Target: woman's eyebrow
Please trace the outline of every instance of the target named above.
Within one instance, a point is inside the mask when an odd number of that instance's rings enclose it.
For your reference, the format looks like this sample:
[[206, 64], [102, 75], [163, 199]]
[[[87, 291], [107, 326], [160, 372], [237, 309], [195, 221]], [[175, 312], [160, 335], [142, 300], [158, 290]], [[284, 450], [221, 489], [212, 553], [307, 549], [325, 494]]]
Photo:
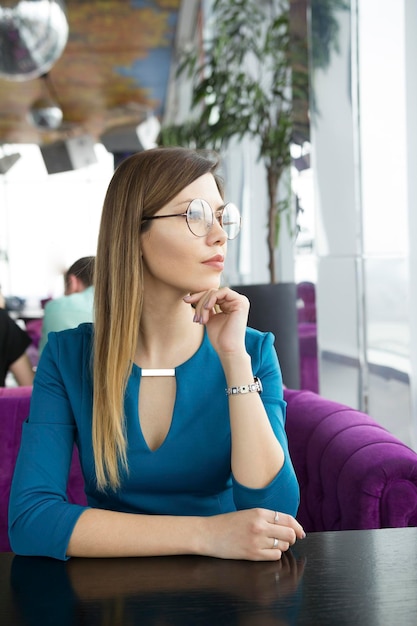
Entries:
[[[194, 197], [189, 199], [180, 201], [178, 202], [174, 205], [172, 205], [172, 209], [179, 208], [183, 205], [185, 205], [188, 207], [189, 204], [195, 200], [199, 200], [200, 199], [204, 200], [204, 198], [203, 198]], [[224, 209], [227, 203], [227, 202], [222, 204], [217, 208], [213, 209], [213, 205], [209, 202], [206, 199], [205, 201], [215, 213]]]

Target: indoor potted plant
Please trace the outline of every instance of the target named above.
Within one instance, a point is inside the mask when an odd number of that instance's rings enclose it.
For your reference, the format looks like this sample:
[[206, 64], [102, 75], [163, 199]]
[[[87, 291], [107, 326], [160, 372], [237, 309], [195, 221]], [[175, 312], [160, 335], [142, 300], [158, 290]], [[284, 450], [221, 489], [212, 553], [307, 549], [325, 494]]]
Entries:
[[[241, 285], [236, 288], [250, 297], [251, 303], [249, 323], [263, 330], [272, 330], [276, 337], [276, 344], [286, 385], [296, 388], [299, 383], [299, 369], [296, 298], [296, 284], [277, 284], [275, 257], [283, 218], [291, 216], [293, 201], [287, 189], [283, 199], [278, 196], [280, 184], [291, 163], [290, 147], [294, 132], [292, 99], [293, 87], [292, 56], [294, 52], [294, 42], [290, 35], [290, 0], [214, 0], [212, 8], [213, 27], [210, 35], [199, 48], [183, 53], [178, 68], [179, 75], [186, 75], [191, 82], [192, 99], [190, 115], [182, 124], [162, 125], [159, 143], [163, 145], [183, 145], [220, 151], [227, 149], [230, 139], [250, 137], [259, 145], [258, 157], [265, 166], [268, 199], [266, 209], [269, 285]], [[268, 303], [263, 304], [253, 290], [261, 291]], [[263, 317], [272, 313], [271, 320]], [[278, 304], [272, 303], [274, 298], [278, 298]]]

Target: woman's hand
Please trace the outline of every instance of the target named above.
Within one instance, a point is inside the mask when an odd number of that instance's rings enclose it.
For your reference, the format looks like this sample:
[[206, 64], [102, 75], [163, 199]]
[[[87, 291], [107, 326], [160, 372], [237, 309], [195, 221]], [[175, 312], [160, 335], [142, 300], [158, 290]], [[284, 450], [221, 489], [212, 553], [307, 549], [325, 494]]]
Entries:
[[250, 303], [246, 297], [224, 286], [224, 288], [195, 293], [183, 299], [187, 302], [194, 305], [195, 309], [194, 322], [206, 325], [210, 341], [219, 356], [240, 353], [245, 350], [244, 342]]
[[256, 508], [218, 515], [207, 518], [208, 531], [204, 539], [206, 544], [201, 553], [210, 556], [229, 559], [243, 559], [257, 561], [268, 561], [279, 560], [284, 552], [298, 540], [306, 537], [303, 528], [291, 515], [265, 509]]

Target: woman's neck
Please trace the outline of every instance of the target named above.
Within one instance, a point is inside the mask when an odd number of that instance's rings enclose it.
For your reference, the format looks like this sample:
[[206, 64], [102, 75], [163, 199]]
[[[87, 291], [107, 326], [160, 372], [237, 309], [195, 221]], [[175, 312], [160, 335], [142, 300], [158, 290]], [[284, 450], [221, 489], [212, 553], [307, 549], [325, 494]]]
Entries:
[[193, 322], [194, 312], [190, 305], [181, 301], [172, 307], [162, 306], [148, 306], [144, 303], [137, 347], [134, 362], [142, 368], [150, 369], [157, 368], [174, 368], [189, 359], [200, 347], [204, 334], [204, 327]]

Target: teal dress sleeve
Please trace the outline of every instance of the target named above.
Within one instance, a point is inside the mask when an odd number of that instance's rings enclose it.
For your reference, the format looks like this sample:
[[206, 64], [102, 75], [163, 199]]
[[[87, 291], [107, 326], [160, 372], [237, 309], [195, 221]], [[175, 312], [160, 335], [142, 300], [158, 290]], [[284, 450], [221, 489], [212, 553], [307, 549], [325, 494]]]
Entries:
[[[41, 358], [35, 378], [28, 420], [23, 424], [21, 444], [13, 477], [9, 505], [9, 536], [12, 550], [19, 555], [41, 555], [63, 560], [67, 558], [66, 550], [74, 526], [85, 507], [68, 502], [66, 488], [77, 430], [73, 414], [73, 404], [84, 395], [85, 403], [85, 388], [89, 386], [88, 370], [80, 365], [79, 355], [74, 354], [74, 362], [62, 359], [56, 339], [56, 334], [52, 334]], [[80, 394], [69, 399], [65, 384], [74, 387], [79, 384]]]

